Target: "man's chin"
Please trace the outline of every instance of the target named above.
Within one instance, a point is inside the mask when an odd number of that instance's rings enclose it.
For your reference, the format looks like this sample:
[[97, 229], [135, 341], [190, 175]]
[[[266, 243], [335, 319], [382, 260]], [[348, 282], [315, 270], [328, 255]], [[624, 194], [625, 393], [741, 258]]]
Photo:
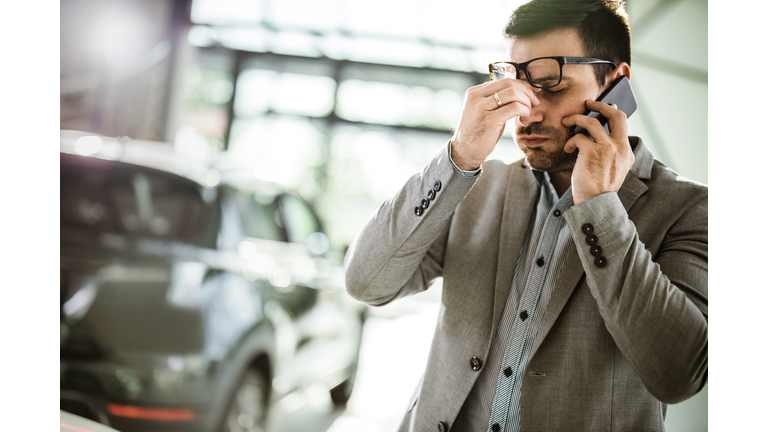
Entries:
[[566, 171], [572, 171], [575, 165], [577, 153], [566, 153], [561, 150], [553, 154], [540, 149], [527, 149], [525, 152], [525, 158], [527, 165], [536, 170], [550, 173]]

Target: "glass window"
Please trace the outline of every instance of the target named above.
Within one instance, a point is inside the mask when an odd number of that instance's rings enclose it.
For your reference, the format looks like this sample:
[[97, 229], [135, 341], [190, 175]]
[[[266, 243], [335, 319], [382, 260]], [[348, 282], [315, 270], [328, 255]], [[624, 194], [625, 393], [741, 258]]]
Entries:
[[333, 110], [336, 85], [335, 81], [329, 77], [303, 74], [299, 73], [281, 73], [271, 70], [263, 70], [257, 69], [243, 71], [238, 78], [238, 88], [235, 103], [235, 113], [237, 117], [250, 117], [262, 114], [270, 110], [279, 113], [301, 115], [313, 117], [322, 117], [327, 115]]
[[268, 240], [283, 241], [287, 240], [284, 227], [283, 228], [277, 203], [274, 194], [260, 192], [248, 193], [240, 191], [237, 195], [238, 207], [242, 215], [245, 231], [245, 235], [249, 237]]
[[281, 195], [281, 207], [288, 235], [289, 241], [299, 243], [306, 243], [312, 234], [321, 231], [318, 222], [314, 214], [305, 202], [298, 197], [288, 194]]
[[146, 237], [172, 241], [182, 241], [209, 247], [211, 242], [210, 230], [215, 228], [219, 217], [214, 205], [207, 205], [201, 197], [200, 186], [186, 179], [167, 173], [133, 165], [62, 154], [60, 169], [60, 223], [62, 229], [84, 229], [96, 232], [114, 233], [138, 237]]

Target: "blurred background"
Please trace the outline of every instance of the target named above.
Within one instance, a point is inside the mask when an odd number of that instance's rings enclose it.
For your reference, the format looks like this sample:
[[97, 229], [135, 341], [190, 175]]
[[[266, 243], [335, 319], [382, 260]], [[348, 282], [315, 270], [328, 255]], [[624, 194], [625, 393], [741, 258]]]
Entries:
[[[488, 80], [487, 63], [507, 59], [502, 31], [511, 12], [523, 1], [513, 0], [464, 1], [394, 0], [387, 2], [340, 0], [61, 0], [60, 5], [60, 129], [165, 143], [177, 157], [203, 165], [218, 163], [248, 171], [256, 177], [285, 186], [310, 203], [324, 225], [332, 249], [343, 251], [370, 215], [445, 144], [458, 120], [465, 89]], [[629, 120], [630, 134], [643, 136], [657, 158], [686, 177], [708, 184], [707, 157], [707, 2], [702, 0], [627, 1], [633, 32], [632, 84], [640, 107]], [[426, 293], [380, 308], [370, 309], [363, 330], [355, 389], [345, 409], [336, 409], [326, 394], [307, 388], [280, 400], [270, 411], [268, 431], [387, 431], [395, 429], [424, 368], [440, 299], [439, 281]], [[674, 432], [707, 430], [707, 387], [692, 400], [668, 408], [667, 429]], [[522, 157], [508, 129], [491, 157], [511, 161]]]

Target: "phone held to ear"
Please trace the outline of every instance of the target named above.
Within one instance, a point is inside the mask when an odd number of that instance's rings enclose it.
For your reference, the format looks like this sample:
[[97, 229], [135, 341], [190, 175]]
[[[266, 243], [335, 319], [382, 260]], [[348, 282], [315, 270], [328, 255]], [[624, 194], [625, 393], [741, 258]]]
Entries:
[[[624, 76], [620, 76], [597, 100], [610, 105], [616, 104], [619, 110], [623, 111], [628, 119], [637, 107], [637, 102], [628, 79]], [[603, 126], [606, 132], [610, 134], [610, 131], [607, 119], [597, 112], [589, 111], [585, 115], [593, 118], [597, 118]], [[583, 134], [592, 139], [586, 129], [576, 126], [573, 130], [574, 135], [579, 133]]]

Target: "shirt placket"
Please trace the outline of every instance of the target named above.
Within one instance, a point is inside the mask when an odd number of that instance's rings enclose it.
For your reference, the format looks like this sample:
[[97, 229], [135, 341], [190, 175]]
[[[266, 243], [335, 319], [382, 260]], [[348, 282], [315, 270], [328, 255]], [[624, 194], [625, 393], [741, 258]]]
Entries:
[[[545, 285], [558, 235], [564, 224], [563, 218], [554, 216], [551, 202], [557, 198], [549, 196], [548, 203], [549, 211], [539, 240], [536, 245], [533, 263], [529, 267], [524, 289], [516, 312], [512, 334], [506, 350], [497, 380], [497, 386], [494, 396], [487, 432], [514, 431], [519, 431], [519, 412], [514, 413], [509, 409], [516, 386], [520, 385], [527, 362], [523, 357], [530, 353], [536, 332], [532, 328], [534, 321], [533, 317], [537, 311], [542, 290]], [[545, 186], [541, 189], [543, 193], [552, 193], [551, 189]]]

